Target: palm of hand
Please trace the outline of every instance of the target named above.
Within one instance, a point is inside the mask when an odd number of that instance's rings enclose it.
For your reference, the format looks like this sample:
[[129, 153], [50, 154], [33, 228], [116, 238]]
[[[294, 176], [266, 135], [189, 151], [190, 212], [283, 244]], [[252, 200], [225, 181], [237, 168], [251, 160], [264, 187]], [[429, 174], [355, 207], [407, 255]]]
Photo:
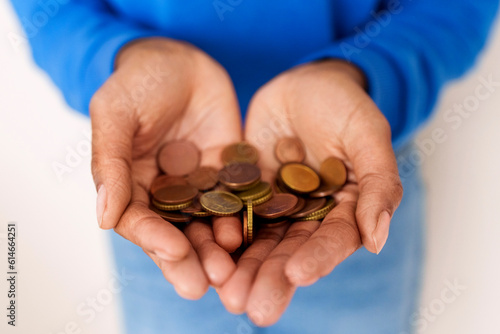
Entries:
[[[390, 140], [390, 132], [386, 120], [360, 86], [360, 81], [354, 80], [333, 64], [311, 65], [293, 70], [277, 78], [261, 89], [254, 98], [250, 107], [245, 130], [245, 138], [258, 148], [261, 154], [259, 164], [268, 179], [272, 180], [279, 166], [274, 154], [274, 146], [278, 139], [287, 136], [299, 137], [307, 149], [307, 164], [318, 169], [321, 162], [330, 156], [338, 157], [344, 161], [348, 169], [348, 184], [334, 196], [338, 204], [320, 225], [318, 221], [298, 222], [288, 226], [261, 229], [255, 241], [240, 258], [235, 272], [219, 292], [222, 301], [229, 310], [236, 313], [246, 312], [257, 325], [269, 325], [277, 321], [288, 305], [297, 286], [311, 284], [321, 277], [331, 272], [335, 266], [349, 256], [364, 243], [369, 250], [378, 252], [383, 245], [374, 243], [373, 231], [382, 210], [394, 211], [400, 199], [400, 186]], [[385, 230], [376, 234], [378, 239], [384, 239]], [[393, 193], [387, 201], [380, 198], [387, 193]]]
[[[199, 298], [206, 292], [209, 282], [213, 284], [225, 278], [216, 273], [207, 279], [195, 250], [203, 242], [210, 238], [218, 256], [230, 258], [215, 242], [214, 234], [228, 250], [234, 250], [241, 230], [236, 221], [226, 221], [230, 229], [207, 230], [190, 241], [182, 232], [149, 209], [149, 189], [154, 178], [160, 173], [156, 158], [160, 147], [166, 142], [177, 140], [190, 140], [202, 151], [202, 165], [218, 166], [220, 162], [220, 152], [227, 144], [241, 140], [241, 124], [237, 102], [231, 82], [224, 70], [207, 56], [195, 50], [184, 51], [184, 45], [169, 44], [167, 53], [158, 42], [146, 41], [143, 45], [133, 46], [117, 59], [117, 70], [94, 97], [91, 106], [91, 117], [93, 128], [93, 172], [97, 187], [104, 183], [106, 189], [104, 209], [100, 219], [102, 228], [114, 227], [116, 232], [138, 245], [152, 258], [161, 269], [166, 279], [173, 284], [179, 294], [187, 298]], [[214, 229], [225, 222], [214, 222]], [[165, 54], [171, 54], [167, 60]]]

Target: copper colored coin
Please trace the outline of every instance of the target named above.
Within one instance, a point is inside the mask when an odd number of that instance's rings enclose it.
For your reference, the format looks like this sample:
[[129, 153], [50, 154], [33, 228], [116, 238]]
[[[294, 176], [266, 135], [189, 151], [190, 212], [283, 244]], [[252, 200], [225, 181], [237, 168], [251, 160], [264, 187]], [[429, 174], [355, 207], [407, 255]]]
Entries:
[[174, 176], [180, 176], [187, 175], [193, 172], [198, 168], [200, 161], [200, 152], [195, 145], [188, 141], [177, 141], [175, 142], [166, 143], [160, 150], [157, 158], [160, 169], [166, 174]]
[[300, 197], [298, 197], [298, 201], [295, 207], [294, 207], [292, 211], [287, 214], [289, 216], [291, 216], [297, 213], [302, 210], [305, 206], [306, 205], [306, 201], [304, 198]]
[[153, 193], [153, 198], [158, 202], [163, 204], [167, 204], [171, 205], [185, 203], [190, 201], [194, 199], [197, 195], [198, 191], [195, 187], [188, 185], [175, 185], [162, 188]]
[[304, 208], [298, 212], [290, 216], [290, 218], [297, 219], [298, 219], [302, 218], [323, 208], [326, 202], [326, 198], [317, 198], [313, 199], [307, 199]]
[[320, 174], [321, 178], [324, 183], [337, 189], [343, 186], [347, 179], [347, 171], [345, 166], [343, 162], [339, 159], [332, 157], [330, 157], [323, 161], [320, 167]]
[[325, 197], [333, 195], [334, 192], [341, 188], [337, 187], [331, 186], [324, 183], [321, 183], [319, 188], [312, 192], [308, 194], [310, 196], [308, 197], [316, 198]]
[[232, 190], [227, 187], [219, 183], [214, 187], [213, 191], [217, 191], [232, 192], [230, 191]]
[[192, 213], [203, 211], [203, 209], [199, 201], [199, 193], [192, 201], [189, 207], [179, 210], [183, 213], [190, 214], [194, 214]]
[[160, 210], [154, 207], [151, 207], [152, 210], [165, 220], [171, 223], [186, 223], [190, 222], [190, 216], [179, 212], [168, 212]]
[[152, 183], [150, 190], [152, 194], [158, 190], [162, 188], [167, 187], [173, 185], [186, 185], [188, 184], [186, 180], [182, 177], [166, 175], [161, 175], [154, 179]]
[[281, 180], [277, 177], [274, 182], [273, 185], [273, 191], [276, 193], [289, 193], [288, 189], [286, 189], [286, 187]]
[[320, 179], [316, 172], [309, 167], [303, 164], [297, 163], [290, 163], [282, 166], [279, 171], [279, 177], [285, 186], [291, 190], [298, 193], [307, 193], [311, 192], [315, 190], [319, 187], [320, 183]]
[[275, 194], [270, 200], [264, 203], [254, 207], [254, 213], [259, 216], [263, 218], [270, 219], [281, 217], [286, 215], [294, 209], [298, 202], [298, 198], [292, 194]]
[[221, 159], [223, 164], [225, 165], [236, 162], [244, 162], [254, 164], [258, 161], [258, 157], [259, 157], [257, 149], [253, 146], [248, 143], [244, 142], [239, 142], [241, 143], [236, 143], [229, 145], [225, 148], [221, 154]]
[[218, 181], [218, 172], [215, 168], [211, 167], [201, 167], [196, 170], [188, 175], [187, 180], [188, 183], [196, 188], [201, 191], [205, 191], [215, 187]]
[[299, 138], [295, 137], [286, 137], [279, 139], [276, 145], [275, 154], [277, 159], [283, 164], [292, 162], [296, 162], [300, 163], [305, 160], [305, 151], [304, 146], [302, 142]]
[[280, 217], [273, 219], [267, 219], [259, 217], [256, 217], [254, 222], [254, 226], [255, 225], [259, 227], [272, 228], [282, 226], [290, 222], [289, 221], [286, 217]]
[[220, 183], [229, 188], [233, 190], [244, 190], [255, 184], [257, 184], [261, 177], [261, 171], [257, 166], [250, 163], [242, 162], [237, 163], [232, 163], [226, 166], [221, 170], [219, 172], [219, 179]]

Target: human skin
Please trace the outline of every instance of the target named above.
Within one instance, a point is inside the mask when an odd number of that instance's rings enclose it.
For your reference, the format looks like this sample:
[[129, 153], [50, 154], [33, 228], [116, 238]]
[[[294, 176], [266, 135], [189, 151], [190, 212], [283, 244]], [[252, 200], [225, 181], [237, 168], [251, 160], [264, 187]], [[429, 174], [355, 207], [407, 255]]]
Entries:
[[[254, 242], [239, 259], [236, 271], [218, 292], [221, 299], [228, 310], [234, 313], [246, 312], [255, 324], [265, 327], [276, 322], [287, 307], [297, 287], [310, 285], [329, 273], [341, 262], [362, 246], [377, 254], [381, 251], [388, 237], [390, 220], [401, 200], [403, 191], [391, 142], [391, 132], [388, 122], [365, 91], [366, 84], [362, 72], [354, 66], [340, 60], [324, 60], [300, 66], [283, 73], [261, 88], [254, 97], [250, 105], [246, 122], [245, 138], [260, 150], [259, 166], [268, 179], [272, 179], [279, 166], [274, 154], [275, 144], [280, 137], [295, 136], [303, 140], [307, 153], [306, 164], [318, 169], [322, 161], [331, 156], [342, 159], [348, 170], [348, 181], [342, 190], [335, 195], [336, 206], [323, 221], [297, 222], [291, 225], [261, 230]], [[268, 312], [262, 313], [259, 306], [269, 300], [274, 295], [274, 307]]]
[[242, 140], [240, 112], [232, 83], [224, 68], [203, 52], [189, 44], [163, 38], [149, 38], [130, 43], [120, 50], [115, 61], [115, 71], [93, 97], [90, 106], [90, 114], [92, 126], [92, 171], [98, 193], [97, 202], [97, 216], [100, 227], [104, 229], [113, 229], [120, 235], [141, 247], [161, 269], [165, 277], [183, 298], [198, 299], [207, 291], [209, 284], [220, 286], [236, 267], [228, 252], [234, 251], [242, 242], [241, 224], [235, 217], [214, 219], [213, 227], [190, 243], [184, 233], [149, 209], [149, 189], [153, 180], [160, 172], [156, 162], [157, 153], [162, 144], [174, 140], [190, 140], [202, 151], [202, 165], [220, 167], [220, 154], [225, 145]]
[[[402, 189], [392, 145], [389, 124], [365, 91], [364, 75], [354, 66], [339, 60], [325, 60], [302, 65], [283, 73], [258, 90], [249, 107], [243, 137], [260, 150], [259, 165], [266, 179], [271, 180], [279, 165], [274, 156], [274, 143], [283, 136], [297, 136], [304, 142], [307, 152], [307, 163], [316, 169], [329, 155], [343, 159], [348, 169], [348, 183], [335, 197], [338, 204], [322, 222], [297, 222], [290, 226], [262, 229], [251, 246], [241, 256], [235, 265], [230, 255], [241, 243], [241, 223], [235, 218], [216, 218], [211, 225], [198, 220], [188, 225], [183, 233], [148, 209], [148, 190], [154, 177], [159, 173], [155, 158], [159, 148], [163, 143], [176, 139], [190, 140], [201, 149], [204, 165], [220, 166], [220, 151], [228, 144], [242, 140], [240, 113], [232, 84], [225, 70], [206, 54], [188, 44], [161, 38], [139, 40], [126, 46], [117, 57], [115, 72], [93, 98], [90, 109], [93, 131], [93, 149], [92, 168], [98, 194], [97, 214], [101, 229], [114, 228], [116, 232], [141, 247], [163, 271], [165, 277], [182, 297], [194, 299], [202, 296], [210, 284], [216, 287], [222, 301], [229, 311], [235, 313], [246, 312], [257, 325], [266, 326], [276, 322], [284, 311], [297, 287], [312, 284], [363, 245], [371, 252], [379, 253], [387, 240], [391, 218], [402, 197]], [[143, 82], [149, 67], [166, 74], [157, 85], [138, 98], [134, 92]], [[270, 312], [261, 315], [255, 306], [277, 291], [280, 295], [280, 303]], [[304, 266], [305, 260], [316, 259], [314, 268]], [[318, 259], [318, 249], [324, 254]]]

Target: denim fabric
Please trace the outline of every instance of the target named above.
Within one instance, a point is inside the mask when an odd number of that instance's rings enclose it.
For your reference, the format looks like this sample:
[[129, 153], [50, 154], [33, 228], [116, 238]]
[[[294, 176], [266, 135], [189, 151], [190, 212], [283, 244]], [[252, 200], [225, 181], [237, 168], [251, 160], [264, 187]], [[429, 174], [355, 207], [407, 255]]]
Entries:
[[[279, 322], [269, 328], [260, 328], [253, 326], [245, 315], [235, 316], [225, 310], [213, 288], [199, 301], [188, 301], [178, 297], [173, 288], [164, 278], [159, 270], [140, 248], [113, 233], [112, 240], [117, 269], [124, 269], [134, 277], [122, 293], [123, 317], [128, 334], [156, 334], [160, 333], [191, 334], [196, 333], [239, 334], [313, 333], [368, 334], [411, 334], [411, 315], [415, 310], [419, 295], [423, 256], [423, 212], [424, 196], [419, 169], [406, 174], [402, 180], [405, 192], [402, 202], [393, 219], [388, 240], [381, 254], [374, 255], [362, 248], [341, 264], [330, 274], [309, 287], [299, 288], [287, 310]], [[397, 153], [403, 157], [408, 155], [412, 147], [408, 145]]]

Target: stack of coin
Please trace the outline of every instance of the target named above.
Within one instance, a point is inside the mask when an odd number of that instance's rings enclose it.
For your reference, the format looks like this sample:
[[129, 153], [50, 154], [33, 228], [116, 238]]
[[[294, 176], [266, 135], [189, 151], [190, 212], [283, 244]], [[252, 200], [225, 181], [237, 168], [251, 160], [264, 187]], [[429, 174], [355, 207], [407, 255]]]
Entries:
[[159, 167], [166, 174], [156, 177], [151, 186], [151, 209], [163, 218], [181, 228], [195, 218], [218, 216], [233, 216], [241, 213], [241, 219], [243, 226], [243, 246], [247, 247], [251, 244], [258, 228], [262, 226], [275, 226], [297, 221], [321, 220], [336, 206], [332, 195], [345, 184], [347, 176], [346, 169], [342, 161], [333, 157], [326, 159], [321, 165], [319, 173], [304, 163], [305, 159], [305, 149], [300, 139], [293, 137], [279, 139], [275, 149], [276, 158], [282, 164], [272, 184], [261, 180], [261, 170], [257, 167], [258, 153], [256, 148], [245, 142], [237, 143], [227, 146], [221, 154], [221, 160], [224, 166], [221, 170], [206, 166], [200, 166], [201, 153], [196, 146], [187, 141], [178, 141], [165, 144], [159, 152], [157, 159]]

